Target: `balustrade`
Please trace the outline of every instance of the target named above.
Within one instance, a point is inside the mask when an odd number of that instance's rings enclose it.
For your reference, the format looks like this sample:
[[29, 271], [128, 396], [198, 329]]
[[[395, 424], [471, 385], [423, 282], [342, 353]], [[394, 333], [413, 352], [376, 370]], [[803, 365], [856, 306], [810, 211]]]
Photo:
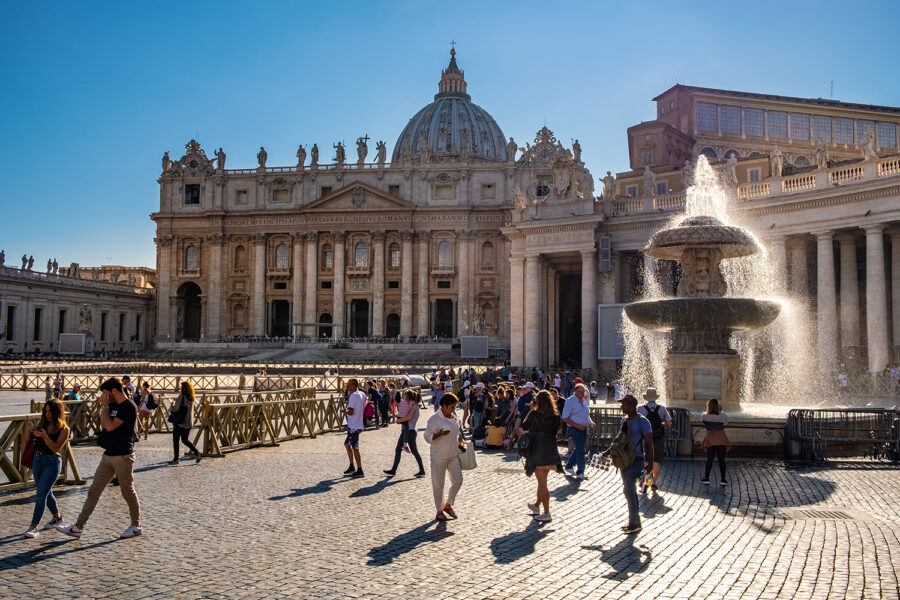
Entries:
[[790, 193], [807, 190], [815, 188], [815, 175], [812, 173], [805, 173], [800, 175], [783, 178], [781, 181], [782, 185], [782, 192], [786, 193]]
[[751, 199], [769, 196], [770, 194], [770, 187], [769, 182], [755, 182], [742, 184], [737, 187], [737, 195], [738, 199]]
[[881, 177], [882, 176], [900, 174], [900, 157], [892, 157], [878, 162], [877, 169], [877, 176]]
[[864, 179], [864, 170], [861, 164], [829, 170], [828, 179], [829, 184], [841, 184]]

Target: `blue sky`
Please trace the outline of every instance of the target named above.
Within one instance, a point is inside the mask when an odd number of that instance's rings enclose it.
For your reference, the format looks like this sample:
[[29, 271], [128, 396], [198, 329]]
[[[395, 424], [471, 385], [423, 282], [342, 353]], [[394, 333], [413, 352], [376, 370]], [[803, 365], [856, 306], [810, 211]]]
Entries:
[[2, 70], [0, 244], [11, 264], [28, 251], [39, 266], [56, 256], [60, 263], [155, 265], [154, 226], [148, 215], [158, 208], [158, 178], [163, 151], [179, 158], [187, 141], [195, 136], [207, 151], [222, 145], [230, 168], [252, 168], [259, 145], [267, 147], [270, 165], [293, 165], [298, 142], [328, 148], [339, 139], [350, 143], [362, 134], [388, 141], [389, 152], [408, 119], [431, 100], [453, 39], [474, 101], [493, 115], [505, 133], [524, 145], [545, 122], [565, 144], [578, 137], [585, 162], [595, 175], [627, 169], [626, 127], [655, 117], [651, 98], [675, 83], [806, 97], [829, 97], [832, 80], [835, 100], [900, 106], [900, 79], [896, 65], [900, 44], [896, 31], [900, 9], [898, 2], [755, 2], [751, 3], [595, 2], [458, 2], [411, 1], [327, 3], [273, 2], [151, 3], [117, 2], [4, 3], [0, 32]]

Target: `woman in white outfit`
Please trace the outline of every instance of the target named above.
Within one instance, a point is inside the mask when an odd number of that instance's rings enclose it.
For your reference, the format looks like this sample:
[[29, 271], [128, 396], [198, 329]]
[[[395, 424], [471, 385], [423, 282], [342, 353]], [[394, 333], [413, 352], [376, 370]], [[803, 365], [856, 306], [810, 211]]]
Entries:
[[[450, 518], [458, 518], [452, 506], [463, 481], [462, 472], [458, 457], [461, 447], [464, 443], [455, 411], [458, 398], [452, 393], [448, 392], [443, 394], [440, 400], [439, 409], [428, 421], [423, 438], [431, 445], [430, 458], [433, 491], [438, 521], [446, 521]], [[444, 497], [444, 484], [447, 472], [449, 472], [451, 485], [445, 501]]]

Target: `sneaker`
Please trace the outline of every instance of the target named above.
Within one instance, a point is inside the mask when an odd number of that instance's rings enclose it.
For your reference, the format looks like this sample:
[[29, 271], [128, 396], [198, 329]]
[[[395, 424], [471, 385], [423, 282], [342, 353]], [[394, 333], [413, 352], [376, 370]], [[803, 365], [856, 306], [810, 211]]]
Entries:
[[49, 530], [54, 528], [62, 522], [61, 518], [53, 517], [43, 526], [43, 530]]
[[352, 475], [356, 470], [355, 466], [352, 464], [343, 472], [344, 474], [345, 475]]
[[586, 479], [586, 477], [584, 473], [580, 473], [580, 474], [575, 475], [576, 479], [582, 480]]
[[426, 474], [427, 473], [423, 470], [414, 474], [415, 477], [420, 478], [425, 476]]
[[539, 508], [537, 504], [529, 503], [527, 503], [527, 508], [531, 511], [533, 515], [537, 515], [540, 513]]
[[67, 526], [63, 526], [61, 525], [56, 527], [56, 530], [60, 532], [75, 538], [80, 538], [83, 532], [83, 530], [77, 527], [74, 523]]
[[119, 537], [125, 539], [138, 536], [142, 534], [142, 528], [132, 525], [130, 525]]
[[700, 481], [701, 485], [709, 485], [710, 483], [709, 479], [705, 479], [705, 478]]
[[383, 470], [384, 473], [390, 476], [393, 476], [397, 473], [393, 470]]
[[565, 471], [570, 477], [575, 477], [576, 475], [575, 470], [572, 468], [567, 467], [566, 466]]
[[23, 535], [22, 537], [28, 539], [33, 539], [38, 537], [39, 533], [37, 526], [29, 528]]
[[629, 526], [625, 528], [623, 528], [623, 532], [627, 534], [632, 534], [640, 532], [642, 529], [641, 525], [638, 525], [634, 526]]
[[408, 445], [404, 444], [402, 447], [402, 451], [409, 453], [410, 451]]
[[533, 519], [540, 522], [549, 522], [552, 520], [550, 514], [545, 513], [543, 514], [537, 514], [533, 516]]
[[357, 469], [352, 473], [351, 477], [354, 478], [360, 478], [364, 477], [364, 473], [362, 469]]
[[178, 459], [174, 459], [167, 462], [168, 465], [176, 465], [180, 464]]
[[725, 487], [727, 485], [727, 481], [723, 480], [719, 482], [721, 487]]

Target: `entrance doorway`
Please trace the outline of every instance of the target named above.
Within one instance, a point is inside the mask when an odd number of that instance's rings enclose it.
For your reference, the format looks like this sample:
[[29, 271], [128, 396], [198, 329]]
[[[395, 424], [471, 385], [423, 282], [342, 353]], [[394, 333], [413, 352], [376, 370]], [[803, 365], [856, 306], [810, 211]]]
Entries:
[[433, 334], [438, 337], [445, 338], [453, 338], [453, 322], [454, 304], [452, 299], [437, 299], [435, 303], [434, 328]]
[[386, 337], [391, 338], [397, 338], [400, 334], [400, 317], [394, 313], [390, 313], [386, 318]]
[[350, 337], [367, 337], [370, 335], [369, 328], [369, 310], [370, 304], [367, 299], [356, 299], [350, 301]]
[[[333, 328], [329, 325], [320, 325], [318, 331], [318, 338], [331, 338], [333, 334]], [[332, 317], [329, 313], [323, 313], [319, 318], [318, 322], [322, 324], [330, 324], [333, 322]]]
[[558, 305], [558, 359], [560, 363], [580, 366], [581, 360], [581, 274], [576, 274], [560, 275], [559, 281], [557, 307]]
[[202, 316], [201, 289], [196, 283], [186, 282], [179, 287], [177, 294], [175, 337], [179, 340], [199, 340], [201, 336]]
[[274, 300], [271, 302], [269, 336], [290, 336], [290, 305], [288, 300]]

